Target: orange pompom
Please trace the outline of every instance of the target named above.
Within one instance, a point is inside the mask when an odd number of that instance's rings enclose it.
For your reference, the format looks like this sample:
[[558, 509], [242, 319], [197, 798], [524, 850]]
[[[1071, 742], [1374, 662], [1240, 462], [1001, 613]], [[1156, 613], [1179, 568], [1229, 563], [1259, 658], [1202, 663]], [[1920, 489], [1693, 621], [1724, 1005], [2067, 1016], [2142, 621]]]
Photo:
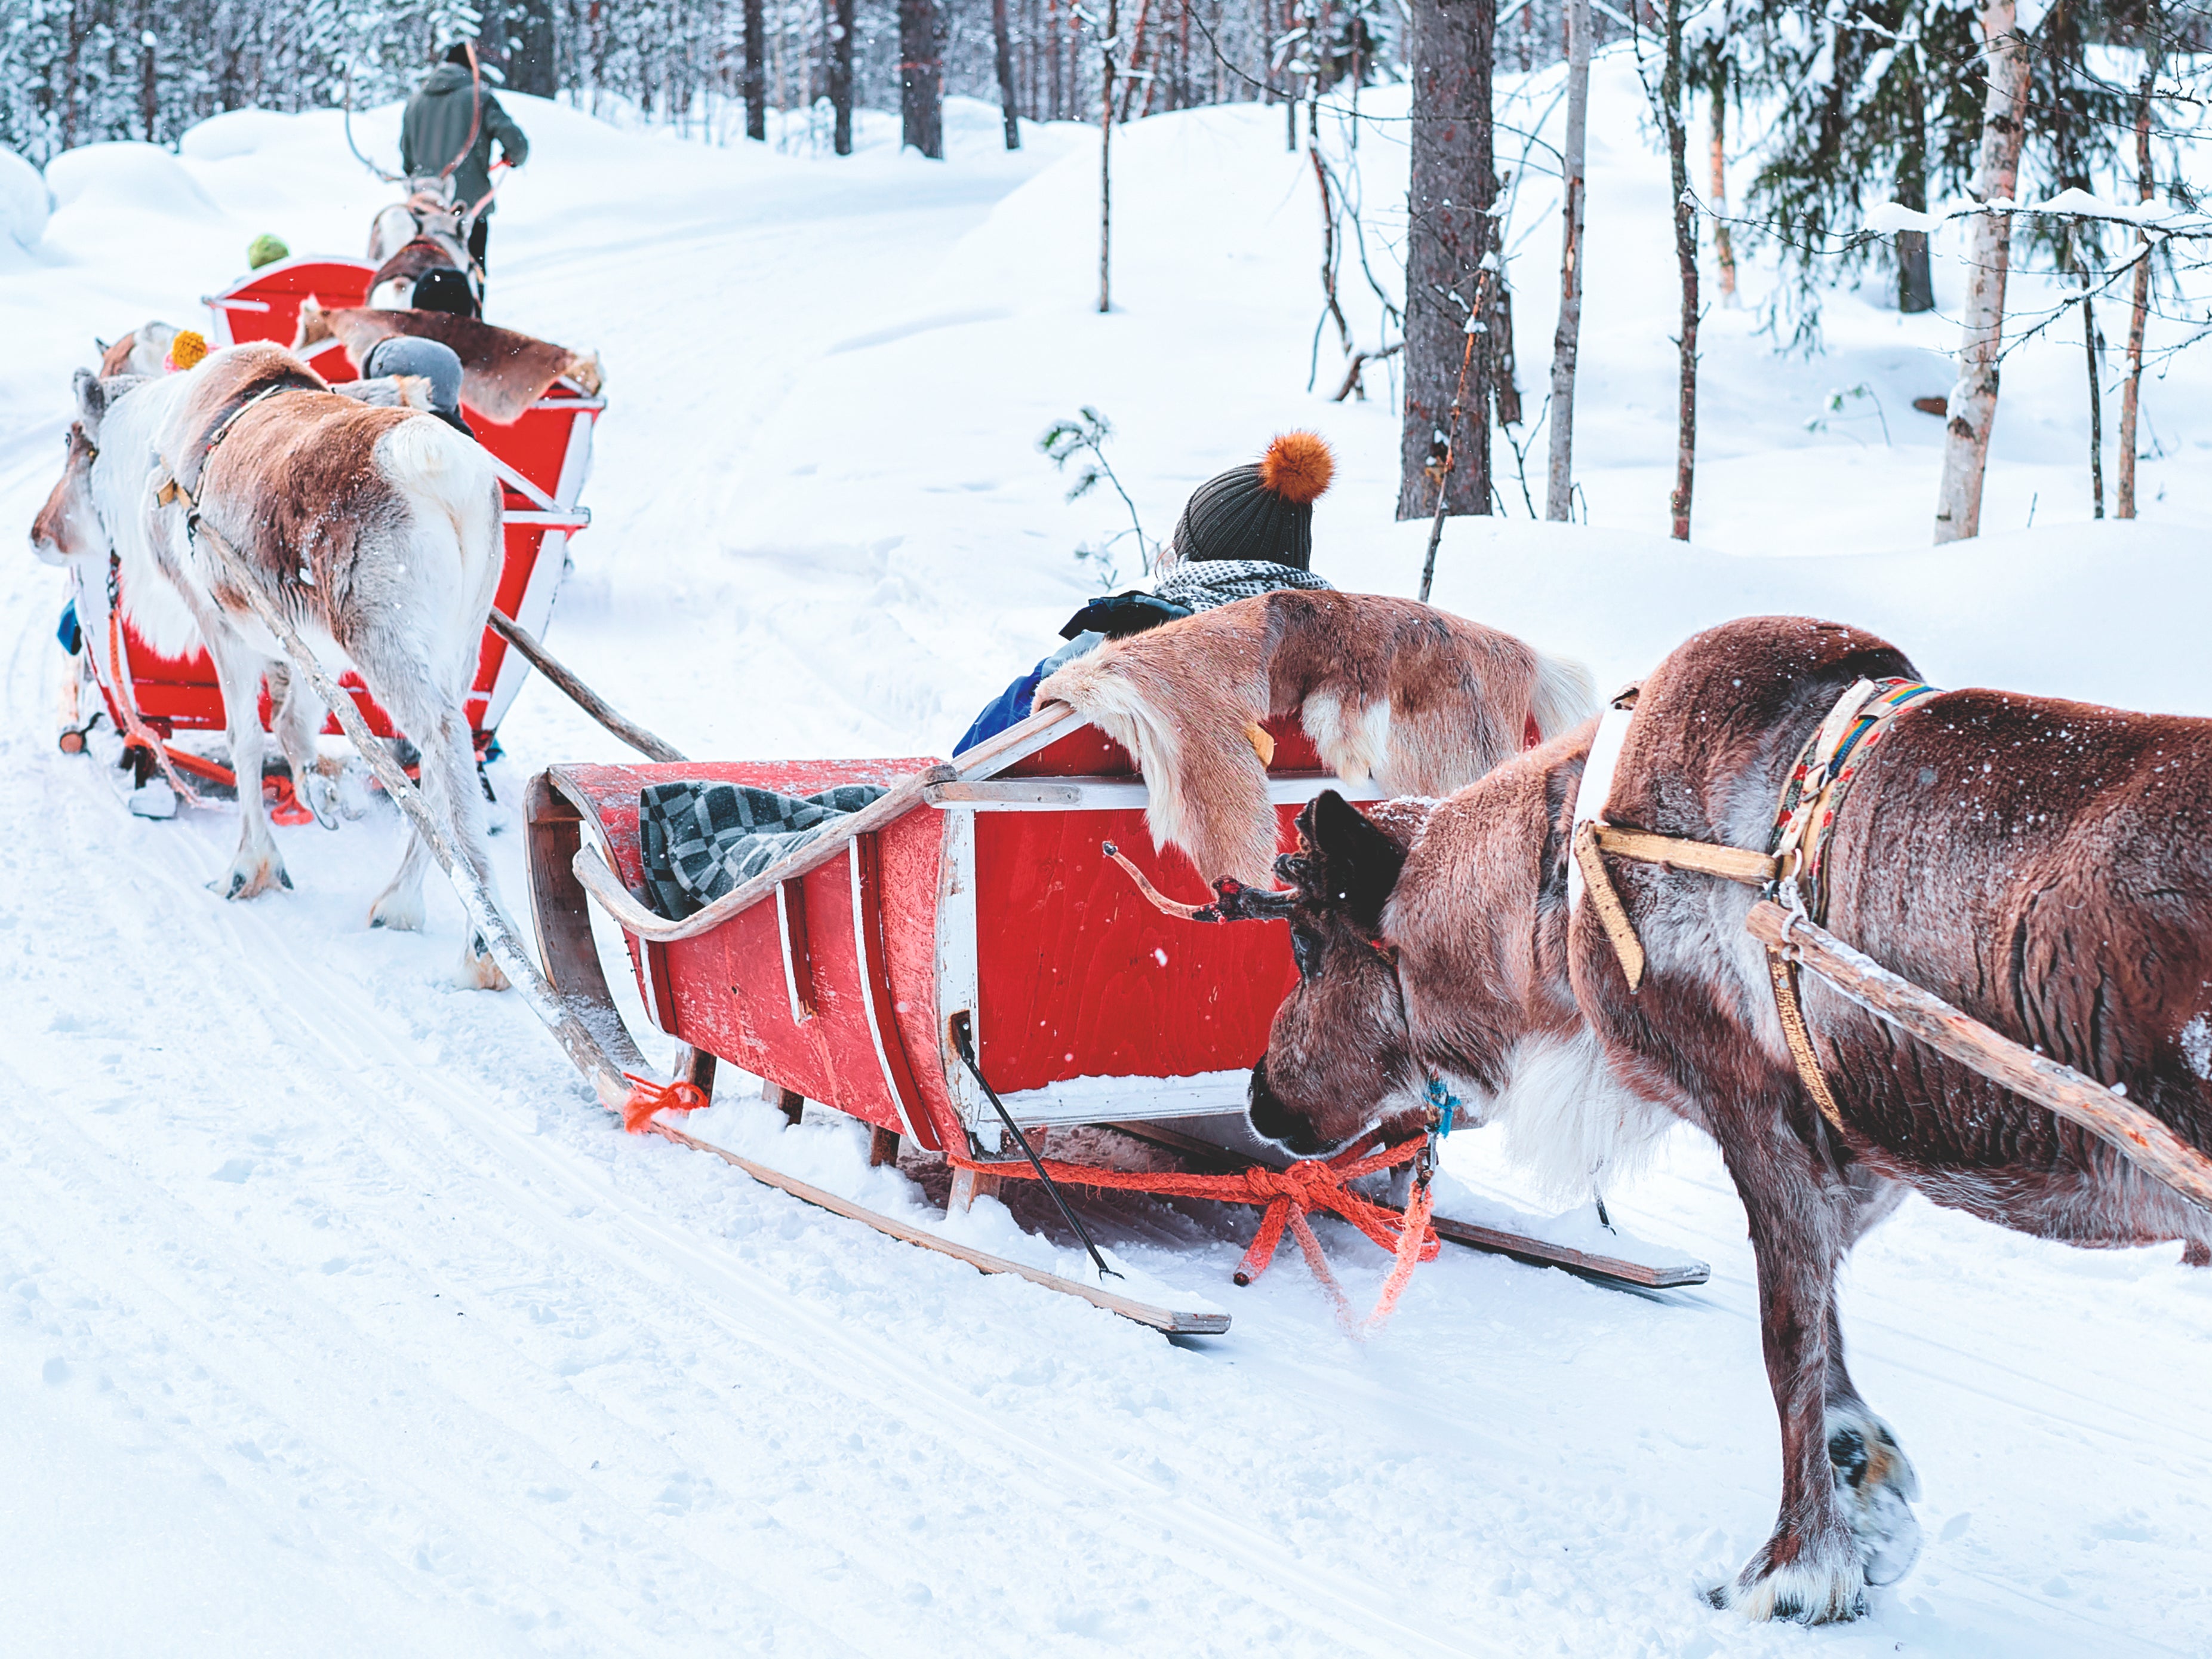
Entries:
[[204, 336], [193, 330], [180, 330], [174, 336], [167, 360], [169, 368], [178, 371], [189, 370], [208, 356], [210, 348]]
[[1276, 436], [1258, 464], [1261, 487], [1293, 504], [1304, 507], [1321, 497], [1330, 485], [1334, 468], [1334, 456], [1324, 439], [1311, 431], [1294, 430]]

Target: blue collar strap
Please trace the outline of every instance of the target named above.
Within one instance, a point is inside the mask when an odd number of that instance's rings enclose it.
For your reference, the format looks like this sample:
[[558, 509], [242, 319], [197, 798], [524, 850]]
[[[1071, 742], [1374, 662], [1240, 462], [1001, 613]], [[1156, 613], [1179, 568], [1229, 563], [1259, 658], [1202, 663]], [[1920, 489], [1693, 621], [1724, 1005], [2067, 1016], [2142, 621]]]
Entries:
[[1460, 1104], [1458, 1098], [1449, 1090], [1440, 1077], [1431, 1076], [1426, 1084], [1426, 1095], [1430, 1104], [1437, 1114], [1436, 1122], [1429, 1132], [1431, 1144], [1449, 1135], [1454, 1128], [1456, 1111]]

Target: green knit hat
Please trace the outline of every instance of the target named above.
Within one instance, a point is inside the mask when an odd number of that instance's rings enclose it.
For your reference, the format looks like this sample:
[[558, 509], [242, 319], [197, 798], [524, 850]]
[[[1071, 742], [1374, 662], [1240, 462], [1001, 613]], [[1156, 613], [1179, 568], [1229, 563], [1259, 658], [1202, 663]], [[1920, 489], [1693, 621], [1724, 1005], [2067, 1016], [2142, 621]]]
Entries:
[[1334, 458], [1323, 438], [1309, 431], [1293, 431], [1278, 436], [1258, 462], [1232, 468], [1204, 483], [1194, 491], [1175, 528], [1172, 542], [1180, 560], [1262, 560], [1306, 570], [1310, 565], [1312, 503], [1328, 488], [1334, 471]]
[[248, 268], [257, 270], [289, 257], [290, 250], [282, 239], [271, 233], [264, 233], [255, 238], [247, 249]]

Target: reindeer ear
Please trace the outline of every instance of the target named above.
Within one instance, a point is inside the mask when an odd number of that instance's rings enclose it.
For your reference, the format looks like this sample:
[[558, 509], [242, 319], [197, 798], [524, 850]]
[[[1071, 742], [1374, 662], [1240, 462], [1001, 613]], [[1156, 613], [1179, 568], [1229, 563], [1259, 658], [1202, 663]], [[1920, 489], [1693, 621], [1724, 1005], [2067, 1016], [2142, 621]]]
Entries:
[[1283, 874], [1302, 888], [1316, 908], [1340, 908], [1363, 930], [1374, 933], [1405, 862], [1406, 851], [1334, 790], [1326, 790], [1315, 798], [1297, 820], [1303, 843], [1300, 853], [1283, 859]]
[[81, 368], [75, 372], [73, 382], [78, 409], [78, 419], [88, 436], [96, 440], [101, 418], [105, 411], [106, 397], [100, 378], [92, 371]]

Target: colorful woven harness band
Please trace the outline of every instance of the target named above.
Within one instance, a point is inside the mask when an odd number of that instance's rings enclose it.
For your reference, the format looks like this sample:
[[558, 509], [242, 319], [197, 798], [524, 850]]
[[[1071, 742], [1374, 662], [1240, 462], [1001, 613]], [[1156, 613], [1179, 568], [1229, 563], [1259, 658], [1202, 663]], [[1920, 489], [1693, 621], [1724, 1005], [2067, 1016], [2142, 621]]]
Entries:
[[1808, 916], [1817, 920], [1825, 912], [1825, 866], [1829, 833], [1852, 783], [1899, 712], [1941, 692], [1941, 688], [1918, 680], [1887, 678], [1857, 682], [1839, 701], [1803, 748], [1779, 802], [1771, 851], [1783, 863], [1779, 885], [1785, 896], [1795, 894]]

